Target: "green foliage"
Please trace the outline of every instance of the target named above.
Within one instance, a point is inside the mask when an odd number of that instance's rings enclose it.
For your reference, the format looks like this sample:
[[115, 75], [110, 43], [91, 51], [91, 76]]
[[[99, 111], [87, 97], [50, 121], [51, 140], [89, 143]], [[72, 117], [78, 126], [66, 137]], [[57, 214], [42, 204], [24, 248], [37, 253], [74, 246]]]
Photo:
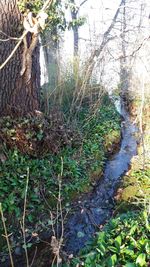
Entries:
[[[36, 14], [40, 11], [43, 6], [44, 2], [43, 0], [21, 0], [23, 1], [18, 1], [18, 3], [17, 3], [19, 8], [22, 13], [27, 13], [25, 12], [30, 11], [34, 13], [35, 14]], [[51, 3], [49, 10], [50, 8], [52, 12], [53, 10], [54, 12], [53, 8], [54, 10], [54, 7], [56, 12], [56, 7], [59, 7], [61, 3], [59, 2], [61, 1], [56, 0], [58, 1], [53, 1], [55, 2]]]
[[11, 116], [4, 117], [0, 119], [0, 135], [2, 139], [6, 144], [10, 148], [17, 148], [21, 153], [36, 157], [41, 157], [46, 155], [49, 153], [57, 154], [63, 147], [68, 146], [74, 146], [75, 141], [77, 137], [77, 132], [73, 132], [73, 131], [64, 121], [62, 113], [55, 110], [50, 117], [44, 117], [44, 115], [31, 117], [11, 119]]
[[74, 259], [70, 266], [76, 266], [77, 262], [80, 263], [82, 262], [82, 266], [89, 267], [111, 267], [115, 266], [117, 267], [121, 266], [130, 267], [143, 267], [148, 265], [150, 258], [150, 247], [149, 236], [150, 226], [148, 222], [148, 215], [146, 211], [142, 212], [129, 212], [125, 214], [122, 214], [115, 218], [111, 219], [109, 223], [104, 227], [103, 231], [97, 234], [97, 238], [82, 251], [79, 259]]
[[123, 182], [124, 188], [121, 198], [121, 203], [116, 209], [121, 212], [122, 208], [125, 209], [125, 207], [131, 210], [125, 213], [121, 213], [117, 216], [112, 219], [106, 224], [101, 232], [97, 233], [97, 237], [89, 242], [85, 248], [80, 252], [80, 256], [72, 261], [69, 266], [73, 267], [79, 264], [86, 267], [96, 267], [94, 266], [103, 267], [114, 267], [112, 266], [118, 267], [122, 266], [129, 267], [144, 267], [149, 266], [150, 258], [150, 243], [149, 239], [150, 231], [150, 224], [149, 209], [150, 199], [149, 195], [150, 191], [150, 171], [148, 168], [144, 170], [137, 168], [133, 165], [128, 177], [126, 175]]
[[[82, 26], [86, 21], [84, 17], [80, 17], [72, 21], [67, 22], [65, 16], [65, 9], [71, 8], [67, 1], [66, 1], [62, 3], [61, 1], [57, 0], [58, 1], [53, 1], [49, 8], [47, 10], [48, 18], [46, 24], [46, 30], [50, 31], [52, 35], [51, 39], [52, 38], [55, 42], [58, 38], [58, 36], [56, 36], [56, 31], [58, 35], [58, 31], [60, 30], [64, 32], [67, 27], [69, 29], [75, 27], [75, 26], [78, 27]], [[19, 1], [18, 2], [18, 6], [21, 12], [24, 14], [28, 13], [30, 11], [36, 16], [41, 9], [43, 5], [43, 1], [41, 0], [23, 0]], [[73, 9], [77, 8], [75, 4]]]
[[73, 28], [71, 29], [78, 27], [80, 27], [84, 25], [86, 21], [86, 18], [84, 17], [80, 17], [80, 18], [72, 20], [73, 21], [69, 22], [68, 27], [68, 29], [70, 29]]
[[[42, 158], [35, 158], [27, 155], [23, 155], [17, 150], [9, 151], [6, 149], [4, 150], [7, 160], [0, 165], [0, 198], [2, 203], [8, 229], [8, 231], [13, 233], [22, 242], [21, 236], [18, 232], [18, 228], [20, 228], [20, 221], [22, 217], [26, 184], [27, 170], [29, 167], [29, 184], [27, 197], [26, 224], [29, 236], [33, 231], [40, 232], [50, 227], [49, 222], [49, 211], [50, 207], [55, 212], [57, 202], [58, 190], [58, 178], [61, 172], [61, 159], [63, 159], [63, 169], [61, 195], [64, 207], [73, 199], [83, 192], [89, 191], [91, 187], [90, 185], [93, 178], [93, 173], [97, 172], [98, 179], [104, 165], [107, 149], [105, 137], [110, 136], [114, 142], [114, 138], [113, 133], [118, 133], [117, 137], [118, 141], [120, 140], [119, 136], [120, 130], [120, 117], [114, 108], [114, 105], [109, 102], [109, 105], [100, 107], [96, 116], [92, 116], [88, 121], [86, 118], [90, 116], [88, 107], [81, 108], [78, 114], [77, 126], [80, 132], [81, 137], [78, 143], [74, 146], [69, 145], [64, 147], [55, 154], [48, 154]], [[8, 120], [6, 120], [5, 126], [10, 133], [11, 130], [11, 135], [14, 135], [11, 122], [10, 124]], [[42, 126], [36, 133], [35, 137], [41, 140], [43, 137]], [[26, 131], [30, 135], [28, 139], [33, 138], [33, 131]], [[28, 121], [24, 121], [25, 125], [29, 123]], [[3, 233], [2, 226], [0, 232]], [[3, 248], [3, 244], [1, 244], [0, 248]]]
[[82, 26], [86, 22], [86, 18], [81, 16], [79, 16], [79, 11], [80, 7], [76, 5], [75, 1], [69, 0], [70, 1], [66, 1], [65, 4], [65, 8], [68, 9], [68, 7], [73, 14], [74, 19], [70, 22], [68, 24], [68, 29], [73, 28], [71, 29]]
[[[58, 31], [59, 30], [63, 30], [64, 31], [67, 26], [66, 23], [64, 9], [60, 1], [53, 1], [49, 8], [46, 11], [48, 15], [48, 18], [46, 22], [46, 29], [47, 29], [53, 34], [54, 31], [56, 35], [56, 27]], [[41, 9], [43, 5], [43, 1], [41, 0], [34, 0], [30, 1], [28, 0], [24, 0], [22, 1], [18, 1], [18, 6], [20, 10], [23, 14], [27, 14], [30, 11], [36, 16]]]

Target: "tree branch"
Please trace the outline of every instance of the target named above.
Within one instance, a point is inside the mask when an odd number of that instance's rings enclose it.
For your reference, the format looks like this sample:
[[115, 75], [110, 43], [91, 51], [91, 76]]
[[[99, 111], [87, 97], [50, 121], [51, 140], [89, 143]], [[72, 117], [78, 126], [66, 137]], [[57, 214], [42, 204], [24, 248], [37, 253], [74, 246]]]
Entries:
[[85, 0], [82, 2], [81, 3], [79, 6], [81, 7], [83, 5], [85, 5], [83, 4], [89, 0]]
[[[0, 67], [0, 70], [4, 68], [5, 66], [13, 56], [22, 42], [23, 40], [26, 36], [28, 32], [29, 31], [25, 30], [22, 35], [19, 39], [18, 43], [17, 44], [12, 51], [8, 58], [4, 61]], [[42, 8], [37, 15], [37, 19], [39, 16], [40, 12], [44, 11], [43, 12], [50, 6], [50, 4], [54, 1], [52, 0], [47, 0], [44, 4]], [[38, 20], [37, 23], [38, 25]]]
[[120, 8], [124, 5], [124, 0], [121, 0], [120, 4], [113, 18], [112, 22], [104, 34], [103, 40], [98, 50], [97, 57], [99, 56], [104, 47], [109, 41], [110, 39], [109, 40], [108, 36], [113, 28], [116, 22], [118, 16], [120, 12]]
[[21, 38], [13, 37], [12, 37], [8, 35], [2, 31], [0, 29], [0, 33], [4, 35], [4, 36], [8, 38], [6, 39], [0, 39], [0, 41], [5, 42], [11, 40], [19, 40]]
[[85, 76], [89, 77], [87, 79], [87, 84], [89, 81], [91, 76], [96, 62], [95, 58], [98, 58], [106, 45], [111, 39], [112, 41], [112, 38], [109, 38], [109, 35], [113, 28], [116, 22], [118, 16], [120, 12], [120, 10], [124, 5], [124, 0], [121, 0], [121, 1], [118, 7], [114, 16], [110, 25], [107, 30], [106, 30], [104, 34], [103, 39], [98, 49], [94, 50], [94, 51], [90, 57], [87, 64], [85, 65], [87, 66], [85, 72]]

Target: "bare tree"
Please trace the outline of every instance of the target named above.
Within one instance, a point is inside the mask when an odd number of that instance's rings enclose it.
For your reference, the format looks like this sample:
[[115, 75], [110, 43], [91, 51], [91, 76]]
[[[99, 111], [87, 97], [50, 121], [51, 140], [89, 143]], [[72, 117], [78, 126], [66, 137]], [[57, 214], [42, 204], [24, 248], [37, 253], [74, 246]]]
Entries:
[[104, 32], [102, 41], [97, 49], [94, 49], [94, 50], [91, 54], [86, 64], [84, 71], [84, 77], [86, 77], [86, 83], [89, 83], [91, 77], [95, 66], [98, 60], [98, 59], [106, 46], [109, 42], [115, 38], [115, 37], [110, 35], [115, 26], [115, 25], [117, 22], [117, 20], [123, 5], [124, 5], [124, 0], [121, 0], [121, 1], [116, 11], [111, 23], [105, 32]]
[[122, 53], [120, 59], [120, 76], [121, 92], [122, 98], [125, 100], [127, 100], [128, 96], [129, 82], [129, 71], [127, 65], [127, 59], [126, 42], [126, 32], [127, 28], [126, 19], [126, 0], [123, 0], [123, 7], [121, 11], [122, 18], [121, 23], [121, 47]]
[[[79, 45], [79, 25], [77, 23], [79, 12], [80, 8], [89, 0], [86, 0], [82, 1], [78, 7], [77, 6], [75, 2], [75, 0], [70, 0], [70, 2], [74, 5], [71, 8], [71, 14], [73, 26], [72, 27], [73, 31], [74, 45], [74, 56], [77, 56], [78, 55]], [[73, 23], [74, 22], [76, 23]]]

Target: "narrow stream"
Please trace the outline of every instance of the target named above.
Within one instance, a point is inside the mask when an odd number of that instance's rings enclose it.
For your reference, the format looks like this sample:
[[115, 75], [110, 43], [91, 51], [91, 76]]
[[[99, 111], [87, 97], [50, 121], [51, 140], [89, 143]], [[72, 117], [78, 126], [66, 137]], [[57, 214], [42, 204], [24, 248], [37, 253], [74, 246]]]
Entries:
[[[122, 127], [122, 139], [120, 149], [106, 164], [103, 176], [93, 191], [85, 196], [83, 200], [78, 202], [77, 206], [72, 213], [65, 226], [64, 240], [65, 244], [63, 248], [67, 255], [71, 254], [76, 255], [80, 249], [84, 247], [86, 243], [93, 235], [99, 229], [98, 227], [108, 221], [112, 215], [114, 208], [115, 204], [113, 198], [116, 190], [121, 180], [122, 175], [129, 169], [130, 162], [132, 157], [136, 155], [137, 151], [137, 141], [135, 135], [137, 131], [137, 127], [130, 121], [129, 115], [123, 108], [121, 113], [123, 118]], [[50, 247], [43, 243], [37, 245], [38, 250], [35, 259], [34, 263], [31, 267], [50, 267], [49, 263], [50, 253]], [[24, 259], [24, 257], [16, 255], [15, 259], [15, 267], [25, 267], [26, 265]], [[9, 261], [0, 264], [0, 267], [10, 267]]]
[[75, 254], [79, 252], [79, 251], [98, 229], [98, 225], [99, 226], [104, 223], [111, 217], [114, 206], [114, 202], [113, 197], [119, 183], [120, 183], [122, 175], [129, 169], [130, 162], [132, 157], [136, 155], [137, 151], [137, 141], [135, 135], [137, 131], [137, 127], [131, 123], [128, 113], [122, 109], [121, 115], [125, 119], [122, 123], [122, 140], [120, 149], [106, 164], [106, 165], [103, 177], [95, 189], [86, 200], [79, 204], [79, 206], [67, 223], [65, 227], [65, 249], [67, 253], [71, 253]]

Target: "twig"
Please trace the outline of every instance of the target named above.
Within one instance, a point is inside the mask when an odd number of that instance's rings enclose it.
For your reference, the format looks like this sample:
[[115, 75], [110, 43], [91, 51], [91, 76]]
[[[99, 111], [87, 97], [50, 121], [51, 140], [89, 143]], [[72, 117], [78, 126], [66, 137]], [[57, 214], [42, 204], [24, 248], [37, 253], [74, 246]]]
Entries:
[[80, 8], [83, 4], [84, 6], [84, 2], [85, 3], [89, 0], [83, 0], [80, 5]]
[[2, 203], [0, 203], [0, 211], [3, 225], [5, 234], [5, 237], [6, 239], [9, 252], [10, 260], [11, 262], [11, 266], [14, 267], [13, 256], [12, 258], [11, 247], [9, 241], [7, 230], [5, 222], [5, 219], [3, 213], [2, 207]]
[[47, 8], [52, 4], [53, 0], [47, 0], [43, 6], [41, 10], [42, 11], [46, 11]]
[[[54, 257], [52, 263], [52, 267], [54, 266], [55, 260], [56, 262], [56, 266], [59, 267], [62, 260], [60, 257], [60, 250], [62, 245], [64, 232], [64, 224], [63, 220], [64, 220], [63, 216], [62, 207], [61, 190], [61, 185], [63, 173], [63, 159], [61, 156], [61, 172], [59, 176], [58, 175], [59, 183], [59, 190], [58, 194], [57, 209], [57, 215], [60, 211], [61, 227], [61, 234], [60, 238], [57, 236], [56, 235], [52, 236], [51, 243], [52, 253], [53, 251]], [[60, 216], [57, 216], [57, 232], [58, 235], [58, 230], [59, 222], [58, 217]], [[53, 232], [55, 233], [54, 229]]]
[[30, 265], [30, 267], [32, 267], [37, 253], [37, 246], [35, 249], [34, 255], [32, 261]]
[[53, 267], [56, 259], [57, 255], [55, 255], [52, 262], [52, 267]]
[[63, 174], [63, 159], [61, 156], [61, 175], [59, 181], [59, 204], [61, 219], [61, 224], [62, 232], [61, 233], [60, 242], [62, 242], [64, 233], [64, 227], [63, 218], [64, 220], [63, 216], [62, 207], [61, 192], [61, 181]]
[[143, 153], [142, 157], [143, 155], [143, 171], [145, 167], [145, 148], [144, 139], [143, 124], [143, 111], [145, 99], [145, 93], [144, 82], [144, 78], [142, 81], [142, 97], [140, 109], [140, 113], [139, 117], [140, 127], [141, 136], [142, 140]]
[[0, 39], [1, 42], [5, 42], [11, 40], [20, 40], [20, 38], [14, 37], [12, 37], [8, 35], [2, 31], [0, 29], [0, 33], [7, 37], [7, 39]]
[[24, 202], [24, 206], [23, 215], [22, 222], [21, 226], [23, 235], [24, 245], [26, 260], [27, 267], [29, 267], [29, 261], [26, 242], [25, 226], [25, 224], [26, 211], [27, 201], [27, 194], [28, 190], [29, 178], [29, 168], [27, 168], [27, 177], [26, 184], [25, 193]]

